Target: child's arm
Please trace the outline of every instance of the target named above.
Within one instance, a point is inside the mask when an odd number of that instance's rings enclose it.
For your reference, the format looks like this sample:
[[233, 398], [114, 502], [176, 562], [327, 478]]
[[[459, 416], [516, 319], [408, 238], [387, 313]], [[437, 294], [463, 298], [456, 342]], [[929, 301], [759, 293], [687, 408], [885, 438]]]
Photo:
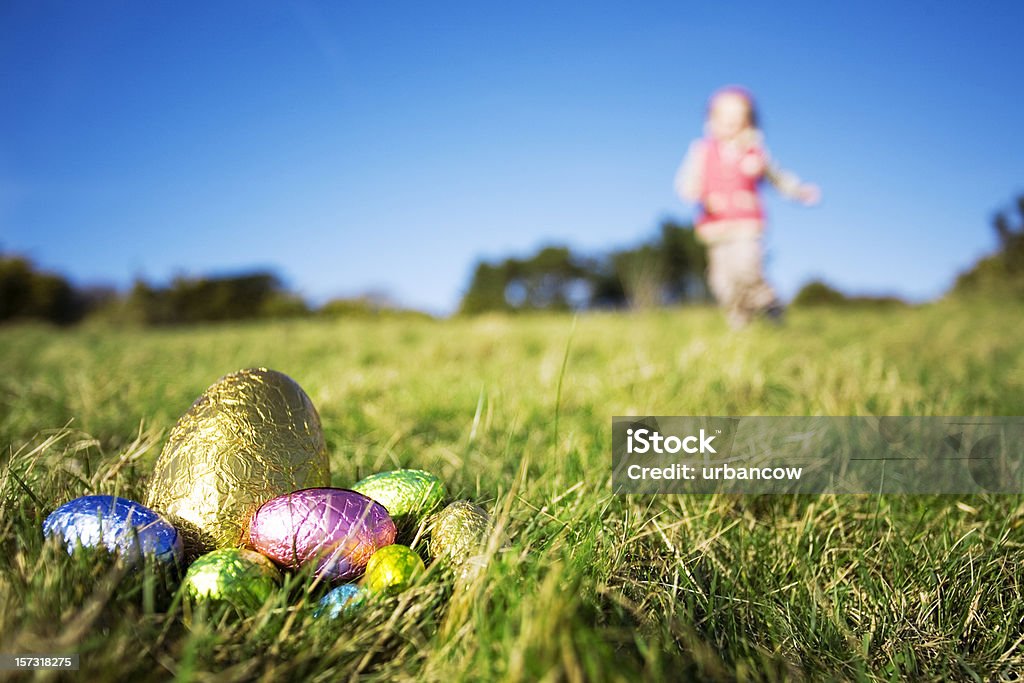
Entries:
[[703, 175], [705, 146], [702, 140], [695, 140], [690, 145], [684, 159], [676, 173], [674, 186], [677, 193], [684, 201], [699, 203], [703, 194], [703, 188], [704, 180]]
[[820, 199], [820, 189], [814, 184], [804, 183], [795, 175], [778, 166], [765, 151], [764, 156], [765, 162], [764, 177], [782, 194], [786, 197], [800, 202], [806, 205], [815, 205]]

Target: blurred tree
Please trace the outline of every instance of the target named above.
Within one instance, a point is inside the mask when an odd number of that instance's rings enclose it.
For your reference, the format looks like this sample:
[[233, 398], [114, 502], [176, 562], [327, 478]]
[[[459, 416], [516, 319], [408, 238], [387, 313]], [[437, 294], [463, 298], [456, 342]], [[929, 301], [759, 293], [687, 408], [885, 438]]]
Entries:
[[662, 222], [659, 247], [662, 257], [666, 291], [666, 297], [669, 302], [710, 300], [710, 294], [706, 282], [707, 258], [706, 247], [697, 239], [696, 232], [692, 226], [679, 224], [671, 220]]
[[563, 246], [549, 246], [524, 259], [508, 258], [497, 263], [479, 262], [460, 305], [460, 313], [469, 314], [487, 311], [531, 310], [540, 309], [558, 310], [588, 308], [618, 308], [628, 305], [639, 308], [647, 308], [668, 303], [703, 301], [709, 299], [705, 281], [706, 255], [692, 228], [669, 220], [662, 223], [657, 237], [632, 248], [616, 250], [594, 258], [582, 258]]
[[478, 263], [469, 287], [462, 299], [460, 313], [468, 314], [499, 310], [564, 310], [586, 306], [590, 301], [591, 279], [590, 264], [572, 254], [569, 248], [562, 246], [549, 246], [543, 248], [530, 258], [522, 259], [509, 258], [496, 264]]
[[589, 307], [598, 309], [621, 308], [626, 305], [627, 297], [623, 283], [616, 271], [613, 259], [609, 257], [592, 261], [589, 268], [590, 296]]
[[70, 283], [61, 276], [37, 270], [30, 260], [19, 256], [0, 255], [0, 322], [23, 319], [36, 319], [64, 325], [78, 321], [85, 314], [85, 302], [79, 298]]
[[668, 259], [658, 243], [642, 245], [634, 249], [613, 252], [611, 258], [615, 272], [621, 282], [627, 301], [632, 308], [647, 309], [662, 305], [665, 301], [665, 293], [668, 274]]
[[256, 272], [234, 276], [197, 278], [176, 277], [168, 288], [156, 288], [141, 280], [136, 281], [128, 297], [126, 317], [147, 324], [183, 324], [300, 315], [310, 312], [305, 303], [297, 296], [286, 291], [277, 276], [268, 272]]
[[705, 278], [707, 259], [705, 247], [700, 243], [692, 226], [682, 225], [669, 219], [661, 224], [658, 237], [635, 248], [616, 251], [611, 254], [612, 263], [626, 295], [626, 303], [635, 308], [648, 308], [672, 303], [701, 302], [711, 300]]
[[573, 255], [567, 247], [552, 246], [541, 249], [532, 259], [516, 262], [511, 270], [513, 276], [506, 287], [506, 300], [512, 299], [517, 309], [541, 309], [564, 310], [585, 305], [589, 297], [589, 289], [586, 280], [588, 274], [585, 264]]
[[508, 284], [508, 262], [493, 265], [482, 261], [477, 264], [468, 289], [463, 296], [460, 306], [459, 312], [463, 314], [474, 314], [489, 311], [511, 310], [511, 307], [505, 297], [506, 288]]
[[1024, 299], [1024, 193], [1016, 198], [1017, 226], [1013, 226], [1011, 216], [1001, 211], [993, 217], [993, 227], [997, 235], [998, 248], [995, 253], [980, 260], [972, 267], [958, 276], [951, 291], [955, 295], [1007, 296]]

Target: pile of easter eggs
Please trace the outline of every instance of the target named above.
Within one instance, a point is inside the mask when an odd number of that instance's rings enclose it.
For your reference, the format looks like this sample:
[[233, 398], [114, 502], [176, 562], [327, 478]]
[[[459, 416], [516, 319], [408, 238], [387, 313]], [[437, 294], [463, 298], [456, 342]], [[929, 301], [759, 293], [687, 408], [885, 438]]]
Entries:
[[103, 547], [132, 563], [147, 557], [167, 566], [188, 567], [182, 582], [186, 596], [194, 601], [221, 601], [244, 611], [256, 610], [280, 585], [283, 571], [307, 569], [322, 581], [338, 585], [322, 599], [318, 613], [336, 616], [371, 595], [393, 595], [410, 586], [426, 567], [419, 553], [395, 540], [422, 530], [429, 532], [428, 557], [464, 576], [479, 567], [489, 528], [488, 514], [467, 500], [444, 505], [447, 493], [442, 480], [427, 471], [406, 469], [376, 473], [345, 489], [331, 487], [327, 451], [318, 414], [306, 393], [292, 379], [276, 371], [260, 368], [231, 373], [209, 387], [177, 422], [155, 466], [144, 505], [123, 498], [94, 495], [71, 500], [51, 513], [43, 524], [44, 535], [60, 539], [70, 553], [82, 547]]

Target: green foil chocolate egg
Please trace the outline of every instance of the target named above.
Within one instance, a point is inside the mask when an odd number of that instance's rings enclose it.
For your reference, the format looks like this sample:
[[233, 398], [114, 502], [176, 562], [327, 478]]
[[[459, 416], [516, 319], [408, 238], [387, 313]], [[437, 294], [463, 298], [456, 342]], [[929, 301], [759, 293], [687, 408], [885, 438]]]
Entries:
[[302, 488], [330, 486], [328, 458], [319, 416], [308, 396], [297, 383], [282, 373], [262, 368], [243, 370], [226, 376], [208, 388], [177, 422], [154, 468], [145, 505], [163, 514], [183, 535], [187, 555], [195, 556], [210, 549], [243, 545], [251, 516], [264, 501]]
[[430, 535], [428, 550], [431, 558], [448, 565], [457, 571], [480, 566], [475, 560], [482, 554], [486, 542], [490, 524], [489, 516], [482, 508], [468, 501], [462, 500], [451, 503], [431, 518], [429, 525]]
[[235, 548], [226, 548], [214, 551], [200, 557], [189, 567], [182, 584], [187, 596], [194, 601], [215, 601], [230, 604], [243, 613], [257, 610], [275, 591], [281, 579], [279, 571], [269, 559], [251, 550]]
[[371, 593], [393, 595], [410, 587], [416, 578], [425, 571], [425, 566], [419, 555], [408, 546], [392, 544], [375, 552], [368, 562], [362, 582], [362, 586]]
[[376, 474], [366, 477], [353, 486], [352, 489], [366, 495], [385, 507], [397, 526], [406, 530], [414, 530], [426, 516], [439, 507], [446, 497], [445, 486], [439, 477], [426, 471], [413, 469], [401, 469]]

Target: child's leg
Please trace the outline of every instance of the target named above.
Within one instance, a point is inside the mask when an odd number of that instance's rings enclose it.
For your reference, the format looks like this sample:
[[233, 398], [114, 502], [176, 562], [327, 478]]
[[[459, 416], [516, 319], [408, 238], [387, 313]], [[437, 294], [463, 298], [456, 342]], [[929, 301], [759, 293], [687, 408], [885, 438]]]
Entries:
[[725, 309], [734, 298], [734, 292], [730, 253], [730, 242], [716, 242], [708, 244], [707, 252], [708, 262], [707, 279], [709, 287], [717, 303]]
[[776, 296], [762, 277], [760, 239], [761, 227], [759, 222], [749, 221], [722, 221], [703, 226], [701, 236], [708, 249], [708, 284], [716, 300], [724, 310], [730, 326], [735, 330], [747, 325], [756, 313], [772, 303]]
[[749, 318], [772, 307], [777, 301], [776, 293], [766, 281], [763, 272], [763, 251], [759, 237], [749, 236], [735, 242], [735, 248], [733, 253], [736, 283], [735, 282], [737, 304]]
[[742, 263], [742, 243], [730, 240], [710, 244], [708, 252], [708, 283], [715, 298], [724, 311], [729, 325], [734, 329], [740, 329], [750, 321], [750, 316], [744, 305], [742, 272], [738, 268]]

